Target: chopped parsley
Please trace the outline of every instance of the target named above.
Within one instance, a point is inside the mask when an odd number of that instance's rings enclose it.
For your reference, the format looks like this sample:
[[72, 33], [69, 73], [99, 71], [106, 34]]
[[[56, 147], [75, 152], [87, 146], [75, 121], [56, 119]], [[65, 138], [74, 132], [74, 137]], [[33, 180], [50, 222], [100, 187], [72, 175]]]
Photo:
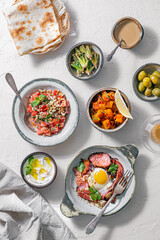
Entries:
[[101, 196], [97, 189], [93, 187], [91, 187], [90, 189], [89, 187], [90, 193], [90, 195], [93, 201], [97, 201], [101, 199]]
[[32, 163], [33, 165], [34, 158], [32, 155], [28, 160], [29, 164], [30, 165], [26, 166], [26, 175], [29, 175], [31, 172], [33, 168]]
[[84, 172], [83, 171], [85, 167], [84, 163], [81, 161], [78, 167], [77, 166], [77, 170], [80, 172]]
[[110, 167], [109, 167], [108, 171], [112, 173], [116, 173], [118, 169], [118, 165], [116, 164], [111, 163]]

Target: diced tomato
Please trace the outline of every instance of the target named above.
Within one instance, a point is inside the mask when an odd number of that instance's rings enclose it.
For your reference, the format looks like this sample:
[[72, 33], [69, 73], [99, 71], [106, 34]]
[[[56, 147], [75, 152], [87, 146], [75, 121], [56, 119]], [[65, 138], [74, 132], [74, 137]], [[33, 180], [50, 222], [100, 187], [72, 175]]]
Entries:
[[48, 116], [48, 112], [41, 112], [40, 116], [41, 114], [41, 117], [46, 118], [44, 117]]
[[64, 122], [66, 118], [67, 117], [60, 117], [60, 123]]
[[64, 101], [61, 105], [62, 107], [66, 107], [67, 105], [68, 104]]
[[50, 123], [49, 121], [49, 125], [52, 125], [53, 127], [57, 125], [59, 123], [59, 119], [53, 119]]
[[39, 128], [37, 128], [37, 134], [39, 135], [43, 135], [43, 131]]
[[43, 127], [47, 126], [48, 124], [46, 122], [42, 122], [39, 124]]
[[32, 94], [31, 98], [32, 102], [34, 100], [36, 100], [36, 98], [38, 98], [41, 93], [38, 91], [36, 91], [36, 92]]
[[55, 91], [54, 89], [53, 94], [56, 95], [58, 91], [56, 89]]
[[40, 111], [42, 111], [43, 112], [48, 110], [48, 106], [47, 105], [43, 105], [40, 109]]
[[51, 129], [51, 131], [53, 134], [57, 134], [60, 130], [58, 126], [54, 127]]
[[32, 107], [29, 103], [27, 110], [27, 112], [32, 113], [33, 112]]
[[39, 112], [36, 111], [32, 112], [32, 116], [36, 116], [38, 113]]

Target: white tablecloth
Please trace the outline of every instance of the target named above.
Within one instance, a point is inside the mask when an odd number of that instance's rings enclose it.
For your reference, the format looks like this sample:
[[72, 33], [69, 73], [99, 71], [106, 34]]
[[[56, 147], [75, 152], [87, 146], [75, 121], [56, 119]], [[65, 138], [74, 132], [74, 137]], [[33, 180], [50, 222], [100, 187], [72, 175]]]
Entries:
[[[66, 5], [71, 15], [71, 33], [61, 48], [54, 52], [39, 56], [33, 55], [19, 57], [13, 42], [8, 31], [6, 21], [1, 11], [0, 16], [0, 87], [1, 91], [0, 116], [0, 152], [2, 161], [20, 175], [20, 166], [22, 161], [26, 155], [34, 151], [42, 150], [52, 155], [56, 160], [58, 167], [58, 175], [54, 183], [49, 187], [40, 191], [56, 210], [73, 232], [78, 239], [106, 240], [111, 240], [118, 239], [123, 237], [123, 240], [133, 240], [138, 239], [143, 240], [160, 240], [160, 205], [159, 207], [160, 192], [156, 190], [160, 183], [160, 158], [156, 157], [144, 147], [140, 140], [141, 127], [145, 119], [150, 116], [159, 113], [160, 107], [160, 102], [152, 103], [143, 102], [135, 96], [132, 86], [132, 77], [137, 68], [145, 63], [152, 62], [158, 63], [160, 59], [160, 46], [159, 42], [160, 36], [159, 20], [160, 16], [160, 0], [114, 0], [110, 1], [104, 0], [68, 0]], [[64, 185], [65, 173], [68, 165], [75, 155], [81, 150], [89, 146], [100, 144], [104, 144], [112, 146], [122, 145], [132, 143], [138, 146], [140, 153], [135, 165], [135, 169], [137, 180], [137, 184], [135, 194], [130, 203], [121, 211], [115, 215], [103, 218], [94, 233], [89, 236], [85, 235], [84, 228], [92, 218], [91, 216], [81, 216], [76, 218], [70, 219], [63, 216], [60, 211], [59, 206], [64, 194]], [[4, 78], [6, 72], [12, 73], [15, 78], [19, 88], [32, 79], [44, 77], [50, 77], [62, 80], [73, 90], [78, 100], [80, 108], [80, 120], [77, 129], [67, 141], [57, 146], [49, 148], [42, 148], [33, 146], [22, 139], [16, 130], [12, 121], [11, 111], [14, 94], [5, 81]], [[133, 50], [127, 50], [119, 49], [110, 64], [105, 61], [102, 71], [95, 79], [88, 81], [79, 81], [73, 78], [68, 71], [65, 65], [66, 53], [74, 43], [87, 40], [92, 41], [99, 45], [103, 51], [105, 56], [116, 46], [111, 37], [111, 30], [114, 23], [120, 18], [126, 16], [131, 16], [137, 18], [143, 26], [145, 32], [143, 41]], [[129, 98], [131, 103], [134, 120], [130, 120], [128, 124], [120, 131], [112, 134], [104, 134], [93, 128], [88, 122], [85, 110], [87, 101], [91, 94], [99, 88], [104, 86], [116, 87], [123, 91]], [[0, 10], [9, 3], [5, 0], [0, 0]]]

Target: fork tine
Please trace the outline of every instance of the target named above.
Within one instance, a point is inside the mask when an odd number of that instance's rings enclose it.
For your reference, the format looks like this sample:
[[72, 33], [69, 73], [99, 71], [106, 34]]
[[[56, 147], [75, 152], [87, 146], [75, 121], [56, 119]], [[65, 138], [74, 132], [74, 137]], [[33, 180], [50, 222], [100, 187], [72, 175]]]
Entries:
[[121, 183], [122, 186], [127, 180], [130, 174], [130, 171], [127, 171], [127, 173], [124, 178], [122, 182]]
[[121, 178], [118, 183], [121, 184], [122, 182], [125, 178], [129, 171], [127, 170]]
[[133, 176], [133, 174], [134, 173], [130, 172], [128, 177], [124, 183], [123, 187], [127, 187], [125, 186], [129, 183]]

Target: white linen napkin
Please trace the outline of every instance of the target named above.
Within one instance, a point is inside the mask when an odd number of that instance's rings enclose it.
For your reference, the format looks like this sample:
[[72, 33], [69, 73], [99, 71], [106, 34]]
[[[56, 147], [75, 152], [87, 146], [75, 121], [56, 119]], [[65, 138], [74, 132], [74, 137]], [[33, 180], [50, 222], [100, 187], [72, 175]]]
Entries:
[[0, 240], [51, 240], [74, 240], [76, 239], [57, 214], [49, 204], [40, 194], [28, 186], [18, 175], [1, 163], [0, 164]]

